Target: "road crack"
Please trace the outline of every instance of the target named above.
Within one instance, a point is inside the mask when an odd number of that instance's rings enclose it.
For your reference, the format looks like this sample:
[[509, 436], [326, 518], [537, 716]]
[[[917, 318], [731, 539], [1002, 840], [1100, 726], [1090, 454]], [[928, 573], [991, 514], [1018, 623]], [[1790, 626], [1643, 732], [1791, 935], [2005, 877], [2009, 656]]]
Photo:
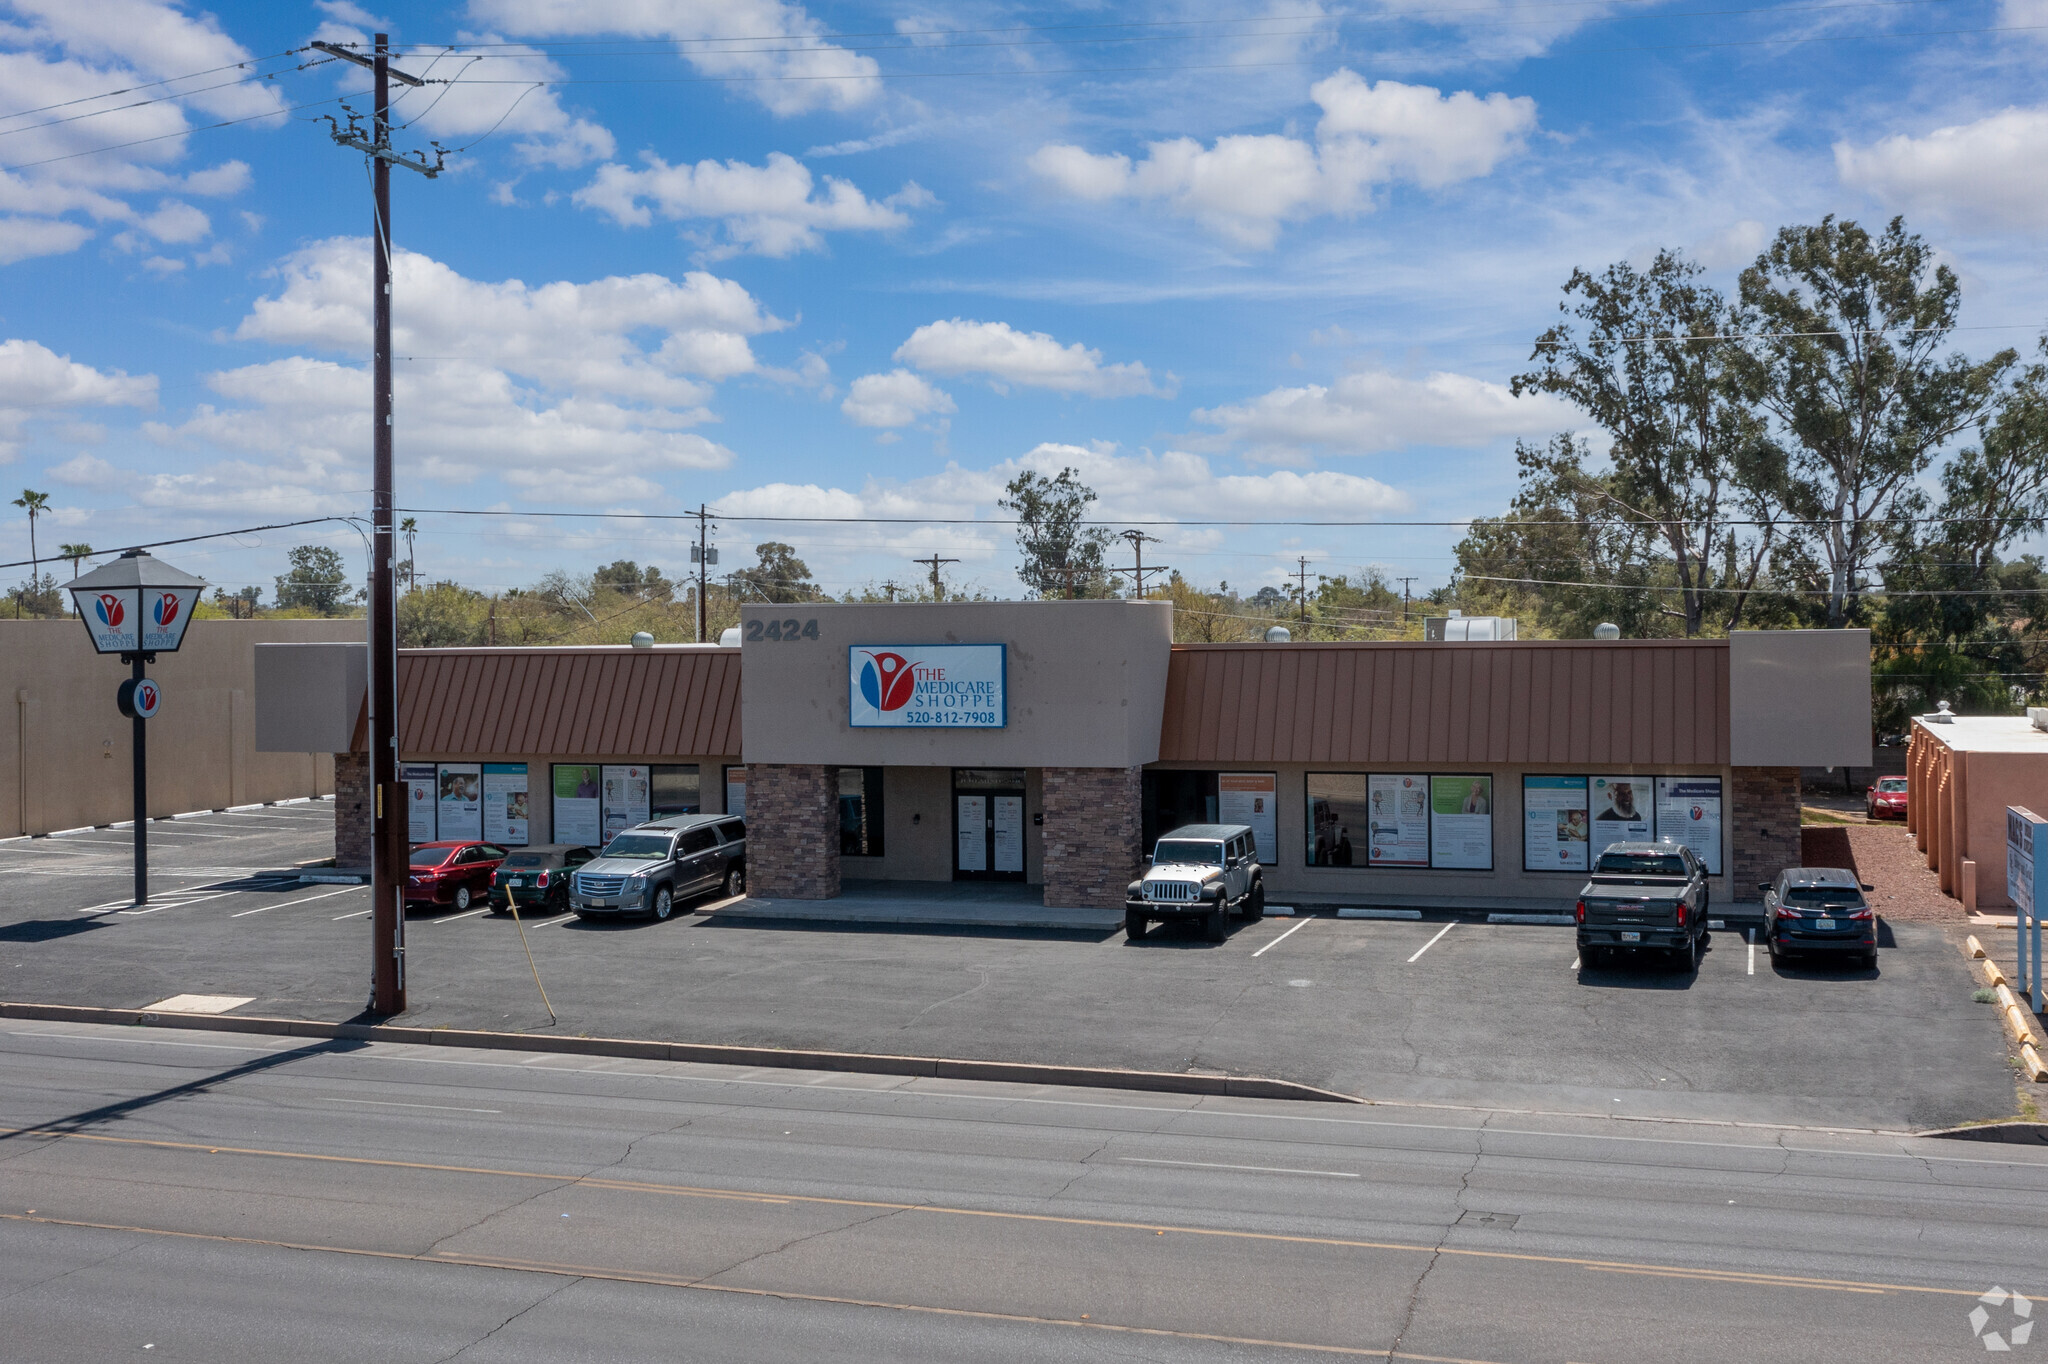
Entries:
[[989, 968], [969, 967], [980, 976], [976, 984], [955, 994], [927, 1005], [899, 1027], [899, 1031], [905, 1031], [913, 1026], [932, 1010], [968, 996], [982, 989], [988, 984], [990, 973]]
[[478, 1338], [439, 1360], [434, 1364], [447, 1364], [487, 1341], [506, 1328], [561, 1292], [584, 1280], [579, 1276], [559, 1283], [523, 1308], [512, 1314]]
[[1458, 1213], [1451, 1218], [1412, 1286], [1400, 1327], [1386, 1353], [1389, 1364], [1400, 1356], [1401, 1348], [1418, 1312], [1424, 1283], [1438, 1261], [1460, 1216], [1466, 1211], [1464, 1200], [1472, 1177], [1484, 1156], [1484, 1132], [1493, 1115], [1487, 1113], [1476, 1131], [1475, 1152], [1470, 1165], [1463, 1171], [1454, 1203]]
[[796, 1237], [780, 1245], [751, 1254], [721, 1269], [688, 1281], [692, 1284], [710, 1283], [759, 1260], [778, 1255], [813, 1240], [861, 1228], [916, 1209], [914, 1205], [888, 1209], [837, 1227], [830, 1227]]

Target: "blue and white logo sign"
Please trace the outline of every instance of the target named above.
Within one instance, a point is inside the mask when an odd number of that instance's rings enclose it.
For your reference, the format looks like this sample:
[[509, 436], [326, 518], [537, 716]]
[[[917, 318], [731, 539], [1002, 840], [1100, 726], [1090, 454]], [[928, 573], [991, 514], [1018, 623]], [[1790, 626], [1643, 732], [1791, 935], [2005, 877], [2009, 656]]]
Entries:
[[999, 644], [853, 646], [849, 651], [849, 722], [854, 727], [1002, 728], [1006, 726], [1006, 646]]

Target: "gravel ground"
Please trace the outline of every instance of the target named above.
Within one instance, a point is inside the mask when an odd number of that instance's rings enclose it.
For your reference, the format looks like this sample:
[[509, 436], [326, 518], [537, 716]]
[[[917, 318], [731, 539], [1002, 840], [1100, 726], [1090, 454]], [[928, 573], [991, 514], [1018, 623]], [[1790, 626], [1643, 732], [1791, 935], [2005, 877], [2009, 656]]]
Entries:
[[1969, 916], [1959, 901], [1941, 892], [1935, 873], [1930, 870], [1901, 822], [1842, 826], [1806, 826], [1802, 831], [1802, 861], [1811, 866], [1847, 866], [1857, 871], [1862, 880], [1876, 887], [1870, 897], [1882, 917], [1895, 923], [1963, 924]]

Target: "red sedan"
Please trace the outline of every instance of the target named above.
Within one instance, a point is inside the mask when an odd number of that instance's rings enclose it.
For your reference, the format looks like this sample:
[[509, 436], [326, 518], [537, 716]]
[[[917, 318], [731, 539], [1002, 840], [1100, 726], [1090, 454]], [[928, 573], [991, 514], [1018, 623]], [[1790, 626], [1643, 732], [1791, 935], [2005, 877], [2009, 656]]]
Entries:
[[494, 873], [509, 851], [501, 846], [469, 840], [447, 840], [416, 845], [410, 853], [410, 868], [404, 894], [406, 906], [452, 906], [459, 911], [467, 911], [473, 901], [486, 902]]
[[1907, 816], [1908, 778], [1904, 776], [1882, 777], [1867, 790], [1867, 815], [1872, 820], [1895, 817], [1902, 819]]

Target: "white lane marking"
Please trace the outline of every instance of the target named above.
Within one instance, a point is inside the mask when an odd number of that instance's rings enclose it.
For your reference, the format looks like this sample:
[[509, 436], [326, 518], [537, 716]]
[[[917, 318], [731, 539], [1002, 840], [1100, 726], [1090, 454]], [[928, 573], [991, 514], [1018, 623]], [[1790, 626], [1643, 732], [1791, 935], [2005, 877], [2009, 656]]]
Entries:
[[1754, 975], [1755, 955], [1755, 938], [1754, 929], [1747, 930], [1748, 941], [1747, 956], [1747, 974]]
[[445, 1105], [378, 1101], [351, 1098], [347, 1099], [321, 1096], [313, 1096], [313, 1101], [340, 1103], [355, 1105], [360, 1104], [470, 1113], [501, 1114], [503, 1110], [449, 1106]]
[[1573, 961], [1568, 969], [1575, 971], [1580, 969], [1581, 961], [1579, 957], [1575, 955]]
[[490, 908], [487, 904], [485, 907], [440, 919], [427, 921], [433, 923], [448, 923], [490, 912]]
[[1300, 922], [1296, 923], [1286, 931], [1251, 954], [1255, 958], [1261, 955], [1307, 925], [1312, 920], [1304, 917]]
[[1426, 943], [1412, 956], [1408, 960], [1408, 964], [1412, 964], [1417, 960], [1456, 925], [1457, 921], [1445, 924], [1443, 929]]
[[357, 886], [349, 886], [271, 905], [261, 906], [256, 908], [235, 913], [229, 917], [236, 918], [266, 912], [270, 910], [304, 904], [361, 889]]
[[339, 921], [369, 914], [372, 910], [364, 909], [339, 916], [335, 916], [332, 921]]
[[1241, 1171], [1330, 1177], [1357, 1178], [1361, 1177], [1358, 1173], [1214, 1163], [1206, 1162], [1120, 1157], [1121, 1162]]

